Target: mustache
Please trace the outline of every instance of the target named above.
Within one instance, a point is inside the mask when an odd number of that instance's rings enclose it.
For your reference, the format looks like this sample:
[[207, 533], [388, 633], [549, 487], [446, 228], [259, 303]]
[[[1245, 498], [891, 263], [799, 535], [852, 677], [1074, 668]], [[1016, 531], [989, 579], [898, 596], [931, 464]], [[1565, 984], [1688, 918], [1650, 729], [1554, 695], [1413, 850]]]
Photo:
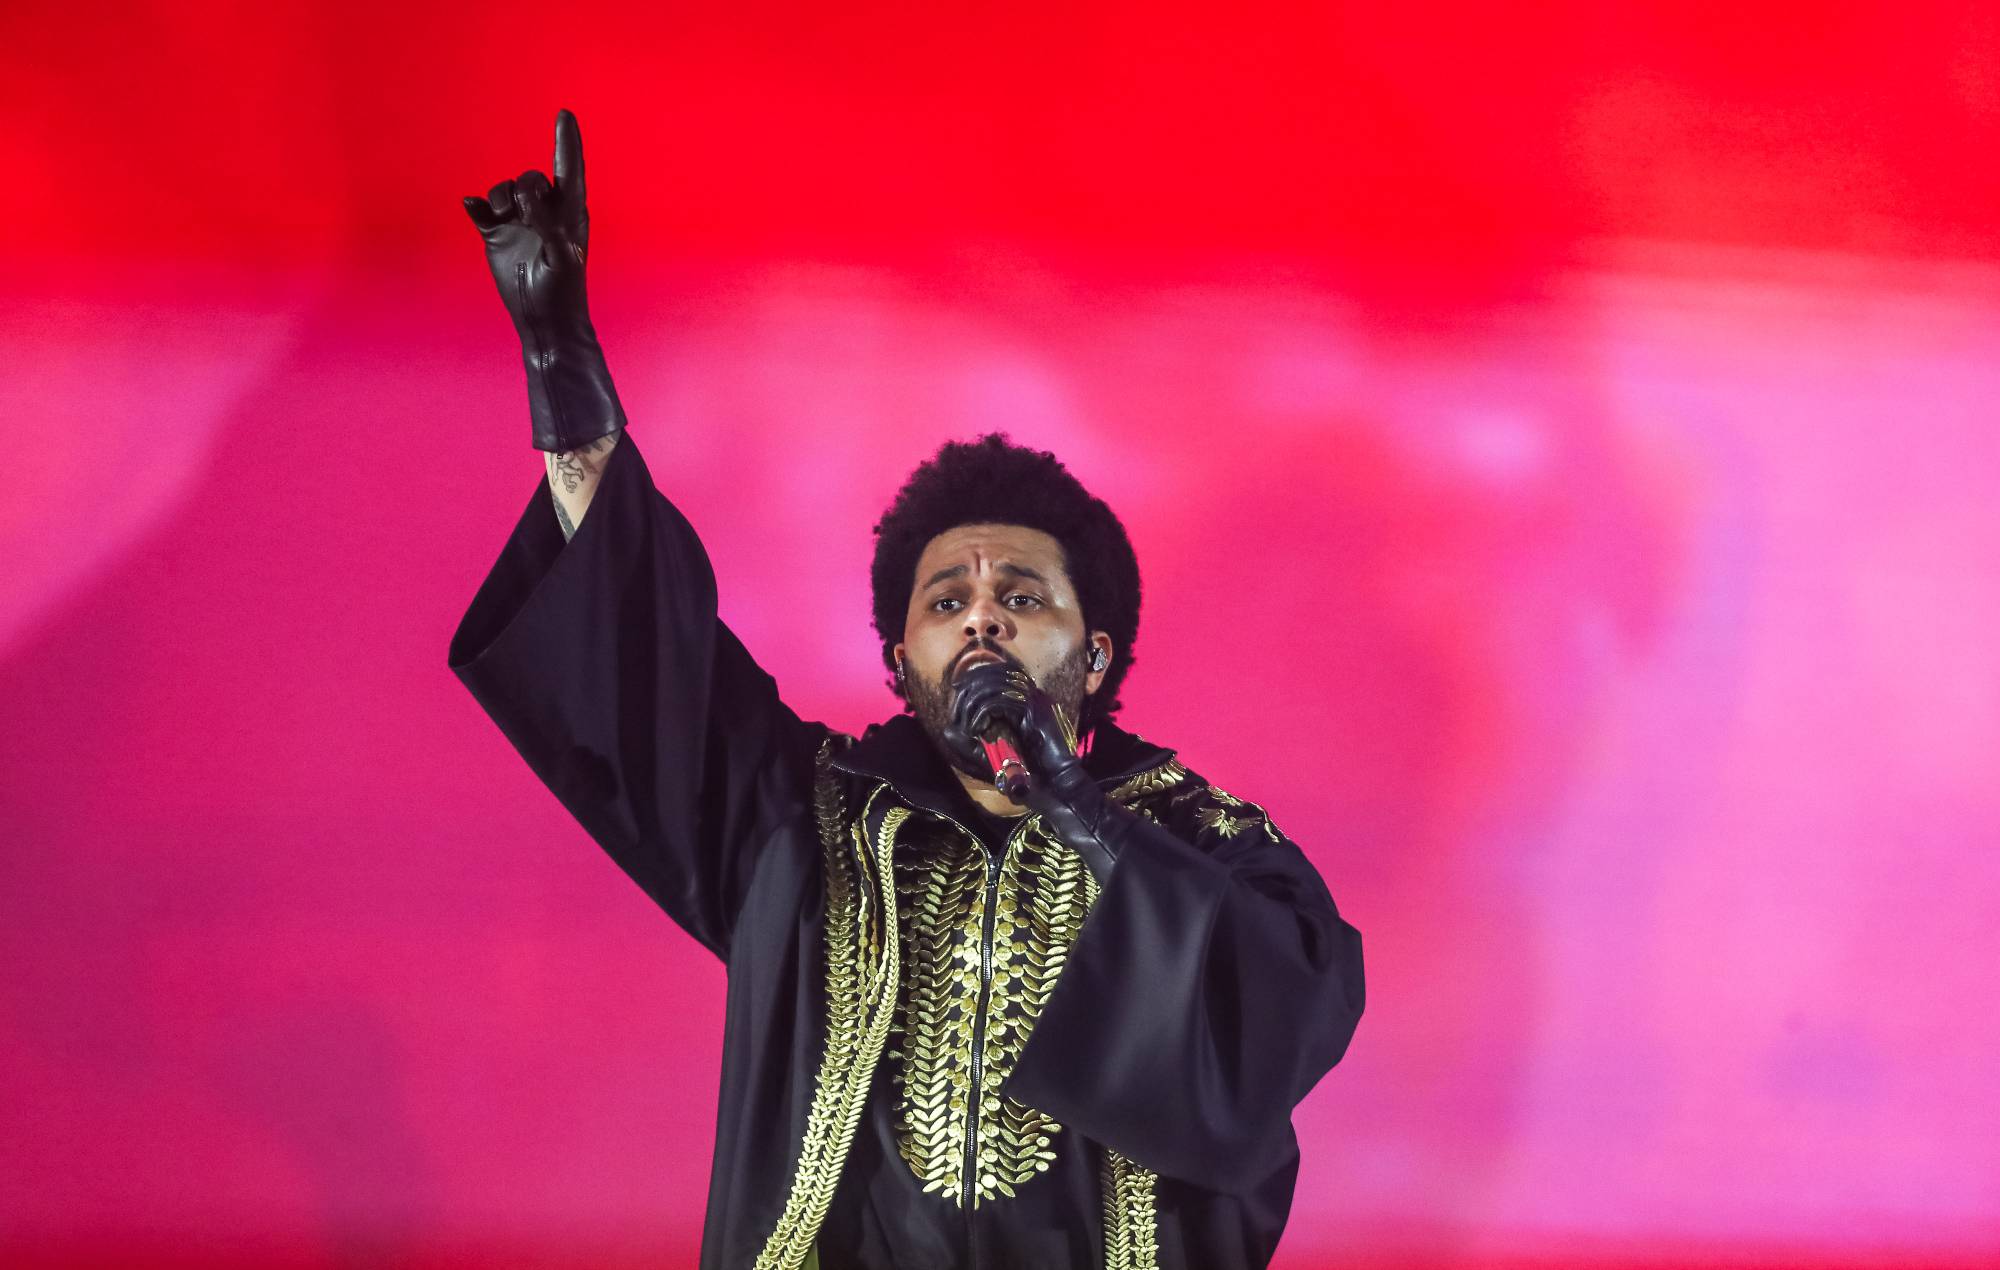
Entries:
[[965, 658], [976, 652], [987, 652], [996, 656], [1004, 663], [1017, 669], [1023, 669], [1022, 663], [995, 642], [982, 636], [976, 638], [957, 654], [946, 667], [943, 679], [946, 685], [954, 685]]

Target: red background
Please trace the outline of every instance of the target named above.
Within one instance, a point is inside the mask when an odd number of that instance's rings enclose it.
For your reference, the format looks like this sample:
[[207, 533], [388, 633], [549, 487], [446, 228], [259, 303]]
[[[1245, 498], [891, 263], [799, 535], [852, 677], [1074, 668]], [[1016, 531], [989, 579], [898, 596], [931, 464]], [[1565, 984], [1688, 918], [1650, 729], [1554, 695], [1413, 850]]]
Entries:
[[1990, 5], [1311, 6], [1250, 12], [1131, 6], [378, 5], [12, 4], [0, 10], [7, 265], [0, 273], [0, 561], [0, 1250], [11, 1264], [596, 1265], [692, 1262], [711, 1146], [722, 974], [582, 836], [445, 671], [446, 638], [535, 483], [517, 349], [458, 199], [548, 160], [555, 108], [578, 112], [591, 168], [593, 310], [641, 446], [714, 555], [727, 617], [802, 713], [854, 730], [891, 709], [867, 621], [868, 529], [906, 472], [945, 439], [996, 427], [1057, 452], [1128, 520], [1148, 596], [1125, 722], [1271, 813], [1310, 852], [1368, 946], [1370, 1006], [1349, 1056], [1298, 1111], [1305, 1167], [1279, 1264], [1974, 1264], [2000, 1255], [2000, 1033], [1992, 1019], [2000, 617], [2000, 368], [2000, 23]]

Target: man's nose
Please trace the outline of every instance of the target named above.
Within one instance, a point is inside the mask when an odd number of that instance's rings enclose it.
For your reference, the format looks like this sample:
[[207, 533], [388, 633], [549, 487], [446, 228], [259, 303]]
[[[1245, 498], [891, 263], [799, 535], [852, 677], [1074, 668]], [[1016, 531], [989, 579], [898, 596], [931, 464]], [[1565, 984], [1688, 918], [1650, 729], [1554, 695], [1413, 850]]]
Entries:
[[981, 598], [966, 607], [964, 632], [968, 639], [983, 637], [994, 639], [1011, 639], [1012, 629], [1006, 619], [1005, 610], [994, 601]]

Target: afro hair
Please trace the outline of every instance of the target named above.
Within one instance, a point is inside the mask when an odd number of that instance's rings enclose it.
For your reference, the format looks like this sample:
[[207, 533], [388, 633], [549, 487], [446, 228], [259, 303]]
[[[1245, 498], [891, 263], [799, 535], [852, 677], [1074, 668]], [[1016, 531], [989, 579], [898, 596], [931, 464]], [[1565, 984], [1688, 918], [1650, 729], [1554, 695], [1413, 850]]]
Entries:
[[[883, 642], [884, 666], [894, 672], [893, 646], [903, 638], [916, 569], [925, 547], [938, 535], [959, 525], [991, 523], [1019, 525], [1049, 533], [1062, 547], [1064, 569], [1076, 590], [1087, 630], [1102, 630], [1110, 636], [1116, 653], [1098, 691], [1085, 699], [1080, 733], [1114, 717], [1121, 704], [1116, 695], [1132, 665], [1142, 594], [1136, 555], [1121, 521], [1103, 501], [1091, 495], [1053, 454], [1012, 444], [1005, 433], [990, 433], [970, 442], [948, 442], [912, 473], [874, 529], [876, 543], [871, 573], [875, 627]], [[890, 687], [910, 709], [907, 696], [891, 674]]]

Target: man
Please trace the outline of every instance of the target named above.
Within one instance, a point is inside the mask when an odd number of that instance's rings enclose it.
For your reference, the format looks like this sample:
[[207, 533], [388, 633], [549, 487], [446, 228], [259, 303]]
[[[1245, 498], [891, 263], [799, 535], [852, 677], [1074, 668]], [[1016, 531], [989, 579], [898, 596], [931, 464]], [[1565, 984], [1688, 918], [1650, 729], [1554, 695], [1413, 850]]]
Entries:
[[1345, 1050], [1363, 1007], [1360, 943], [1305, 857], [1255, 805], [1225, 794], [1114, 720], [1139, 621], [1139, 571], [1122, 525], [1052, 457], [991, 437], [945, 448], [914, 474], [876, 528], [875, 622], [904, 712], [855, 739], [799, 719], [716, 614], [715, 580], [700, 540], [654, 485], [626, 424], [584, 303], [588, 225], [579, 128], [558, 113], [553, 182], [534, 170], [465, 201], [525, 350], [534, 445], [544, 451], [548, 491], [538, 488], [453, 638], [449, 664], [533, 769], [613, 860], [729, 968], [720, 1106], [702, 1257], [703, 1267], [1254, 1267], [1268, 1264], [1289, 1209], [1299, 1159], [1289, 1113]]

